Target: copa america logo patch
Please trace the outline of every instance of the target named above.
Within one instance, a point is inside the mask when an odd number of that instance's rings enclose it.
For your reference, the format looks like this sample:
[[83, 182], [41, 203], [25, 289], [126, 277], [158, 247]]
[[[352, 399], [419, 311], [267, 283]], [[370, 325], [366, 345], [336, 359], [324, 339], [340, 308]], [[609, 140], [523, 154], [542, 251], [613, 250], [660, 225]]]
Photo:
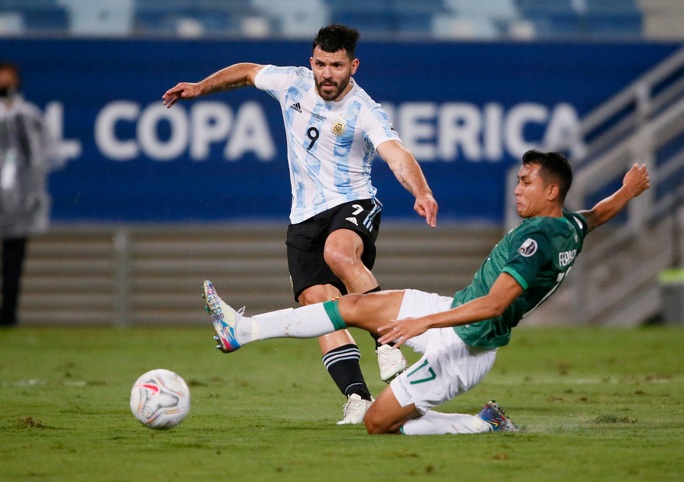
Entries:
[[529, 257], [533, 255], [537, 250], [537, 242], [533, 239], [529, 238], [519, 247], [518, 252], [524, 257]]

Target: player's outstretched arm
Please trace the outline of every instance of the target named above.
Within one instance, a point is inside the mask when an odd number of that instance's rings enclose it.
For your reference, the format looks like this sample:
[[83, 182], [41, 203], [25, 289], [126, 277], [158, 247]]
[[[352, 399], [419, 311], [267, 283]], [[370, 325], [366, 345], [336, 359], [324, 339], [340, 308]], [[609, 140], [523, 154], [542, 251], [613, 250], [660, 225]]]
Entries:
[[393, 320], [378, 327], [377, 331], [381, 336], [378, 341], [380, 344], [394, 342], [396, 348], [409, 339], [419, 335], [429, 329], [459, 326], [474, 323], [496, 317], [501, 316], [504, 312], [523, 292], [522, 286], [510, 275], [506, 273], [501, 273], [493, 284], [488, 294], [470, 301], [450, 310], [417, 318], [410, 318], [399, 320]]
[[437, 222], [438, 205], [419, 165], [414, 156], [398, 141], [391, 140], [382, 143], [378, 146], [377, 151], [381, 158], [386, 161], [398, 180], [415, 198], [414, 210], [421, 216], [425, 218], [427, 224], [434, 228]]
[[254, 85], [256, 76], [263, 66], [251, 63], [238, 63], [218, 71], [201, 81], [196, 83], [186, 82], [181, 82], [166, 91], [162, 97], [164, 106], [165, 105], [169, 108], [180, 100], [192, 99], [200, 96], [228, 90], [236, 89], [241, 87]]
[[640, 167], [636, 162], [629, 171], [625, 174], [622, 185], [616, 192], [600, 201], [591, 210], [580, 211], [587, 221], [589, 231], [594, 229], [607, 222], [617, 215], [628, 204], [630, 200], [640, 195], [646, 190], [650, 188], [650, 178], [647, 169], [643, 163]]

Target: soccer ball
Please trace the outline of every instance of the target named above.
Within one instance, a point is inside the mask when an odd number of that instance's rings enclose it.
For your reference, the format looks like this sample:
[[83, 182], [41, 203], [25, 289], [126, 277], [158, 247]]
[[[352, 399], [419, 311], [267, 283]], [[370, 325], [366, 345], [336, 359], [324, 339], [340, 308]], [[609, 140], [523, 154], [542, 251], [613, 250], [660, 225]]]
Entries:
[[167, 369], [155, 369], [145, 373], [137, 379], [132, 388], [130, 398], [130, 407], [133, 414], [145, 426], [156, 429], [168, 429], [176, 426], [182, 422], [188, 414], [190, 409], [190, 391], [185, 381], [177, 374]]

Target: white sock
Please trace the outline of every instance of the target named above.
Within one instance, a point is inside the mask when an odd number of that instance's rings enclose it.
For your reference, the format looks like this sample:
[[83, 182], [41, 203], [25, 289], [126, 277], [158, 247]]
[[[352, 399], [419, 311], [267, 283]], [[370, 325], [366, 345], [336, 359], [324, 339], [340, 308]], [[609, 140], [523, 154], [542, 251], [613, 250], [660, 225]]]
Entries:
[[286, 337], [303, 338], [314, 338], [335, 331], [336, 327], [331, 320], [323, 303], [318, 303], [294, 309], [290, 308], [257, 315], [250, 317], [244, 317], [236, 324], [236, 339], [242, 344], [257, 340]]
[[403, 425], [402, 432], [407, 435], [455, 434], [470, 434], [488, 432], [492, 430], [492, 426], [477, 416], [464, 414], [448, 414], [432, 411], [428, 411], [421, 417], [410, 420]]

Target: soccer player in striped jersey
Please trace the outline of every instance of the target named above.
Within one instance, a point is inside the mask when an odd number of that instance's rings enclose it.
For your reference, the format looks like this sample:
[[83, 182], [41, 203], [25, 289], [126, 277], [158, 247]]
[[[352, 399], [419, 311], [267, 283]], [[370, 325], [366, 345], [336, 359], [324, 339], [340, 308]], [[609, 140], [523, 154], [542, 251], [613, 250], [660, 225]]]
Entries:
[[[435, 228], [438, 206], [416, 159], [402, 144], [385, 111], [352, 79], [359, 65], [354, 51], [360, 34], [355, 30], [339, 24], [321, 28], [313, 42], [310, 68], [238, 63], [225, 68], [196, 83], [181, 82], [163, 94], [164, 104], [170, 107], [179, 100], [249, 86], [265, 91], [280, 103], [286, 134], [292, 196], [287, 242], [288, 266], [293, 286], [295, 300], [304, 305], [327, 301], [348, 293], [367, 293], [381, 290], [371, 270], [376, 256], [375, 243], [379, 230], [382, 207], [371, 180], [371, 168], [376, 152], [389, 166], [398, 180], [415, 198], [414, 210]], [[342, 423], [361, 423], [372, 399], [359, 365], [360, 351], [347, 329], [319, 337], [324, 364], [340, 390], [347, 396]], [[388, 382], [406, 368], [406, 360], [398, 349], [376, 343], [381, 377]]]
[[587, 234], [616, 216], [632, 200], [651, 186], [646, 166], [635, 165], [625, 174], [621, 188], [588, 210], [569, 213], [562, 206], [572, 181], [572, 169], [563, 155], [532, 150], [524, 154], [515, 190], [516, 208], [523, 221], [505, 235], [486, 258], [468, 286], [451, 296], [441, 296], [416, 290], [386, 291], [362, 295], [350, 294], [334, 301], [247, 317], [234, 310], [220, 298], [209, 280], [204, 283], [206, 305], [217, 333], [216, 337], [224, 351], [234, 351], [243, 345], [258, 340], [281, 337], [307, 338], [350, 327], [357, 327], [381, 335], [379, 341], [406, 345], [423, 355], [414, 365], [394, 379], [367, 411], [364, 421], [369, 433], [401, 433], [409, 435], [476, 433], [494, 431], [513, 431], [518, 430], [495, 401], [489, 401], [477, 415], [436, 412], [434, 408], [475, 387], [492, 368], [498, 348], [509, 344], [511, 332], [525, 316], [553, 294], [568, 274], [581, 251]]

